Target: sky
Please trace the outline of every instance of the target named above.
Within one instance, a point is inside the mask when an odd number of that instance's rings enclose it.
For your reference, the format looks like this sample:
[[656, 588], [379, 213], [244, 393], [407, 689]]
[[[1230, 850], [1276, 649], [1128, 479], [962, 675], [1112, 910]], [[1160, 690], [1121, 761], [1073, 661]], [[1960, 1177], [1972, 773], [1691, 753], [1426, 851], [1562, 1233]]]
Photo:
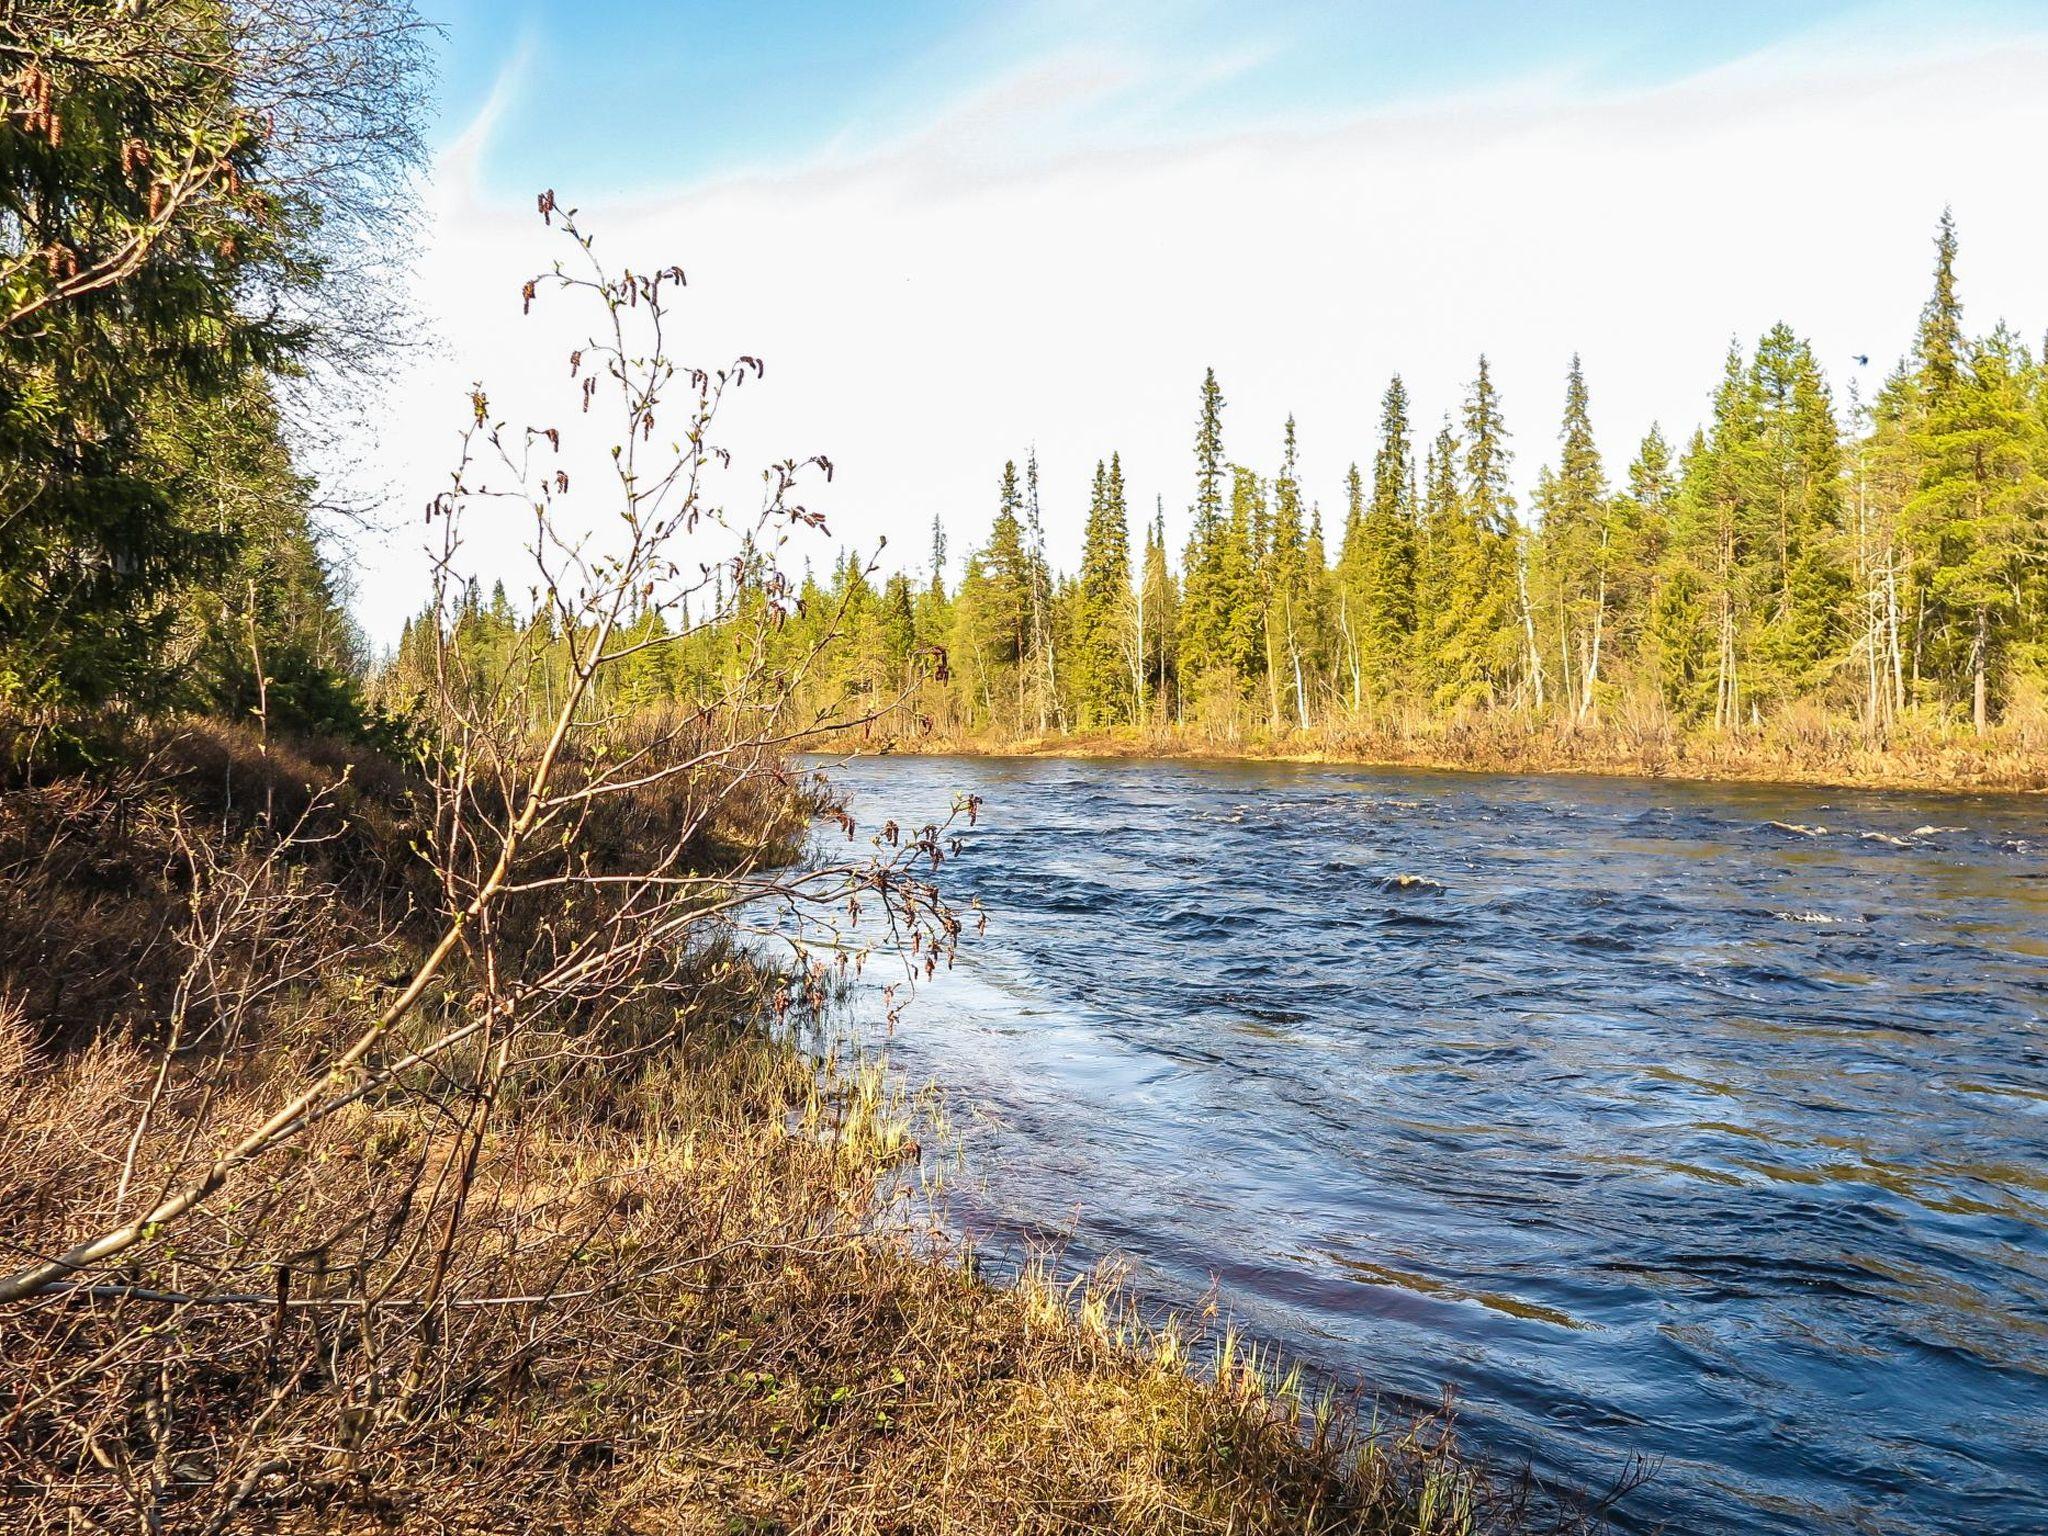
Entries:
[[[429, 590], [418, 508], [446, 482], [473, 381], [507, 419], [581, 428], [563, 361], [580, 322], [556, 303], [523, 317], [519, 286], [563, 253], [534, 214], [535, 193], [553, 187], [616, 264], [688, 271], [674, 332], [686, 362], [760, 355], [768, 370], [721, 422], [735, 503], [757, 494], [745, 467], [824, 452], [837, 473], [809, 499], [831, 528], [804, 551], [819, 566], [885, 539], [884, 568], [926, 569], [934, 517], [948, 527], [953, 570], [986, 533], [1004, 460], [1038, 451], [1054, 563], [1074, 565], [1095, 461], [1120, 451], [1136, 519], [1161, 504], [1176, 549], [1185, 533], [1197, 391], [1205, 367], [1218, 371], [1230, 457], [1270, 472], [1288, 414], [1297, 418], [1304, 484], [1335, 536], [1348, 464], [1370, 462], [1387, 378], [1403, 374], [1422, 436], [1458, 404], [1483, 351], [1501, 388], [1523, 487], [1553, 453], [1567, 365], [1582, 354], [1609, 474], [1618, 479], [1652, 421], [1680, 442], [1703, 415], [1728, 345], [1784, 320], [1812, 341], [1840, 396], [1873, 390], [1907, 344], [1928, 280], [1935, 219], [1954, 207], [1967, 320], [2048, 328], [2048, 212], [2035, 165], [2048, 130], [2048, 2], [1440, 0], [1436, 4], [1033, 0], [1012, 4], [437, 0], [442, 76], [417, 282], [426, 343], [388, 392], [376, 443], [391, 532], [358, 547], [350, 574], [356, 612], [373, 644], [389, 644]], [[465, 554], [484, 581], [528, 584], [516, 517], [478, 522]], [[575, 516], [601, 522], [600, 475], [579, 476]]]

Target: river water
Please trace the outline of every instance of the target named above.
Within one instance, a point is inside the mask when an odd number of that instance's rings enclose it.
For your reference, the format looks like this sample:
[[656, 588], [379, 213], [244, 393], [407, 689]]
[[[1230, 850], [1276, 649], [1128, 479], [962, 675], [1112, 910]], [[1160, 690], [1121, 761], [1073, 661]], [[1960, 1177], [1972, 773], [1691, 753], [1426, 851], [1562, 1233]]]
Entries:
[[956, 1179], [956, 1219], [1001, 1240], [1052, 1239], [1075, 1261], [1120, 1255], [1148, 1296], [1182, 1304], [1215, 1287], [1225, 1312], [1316, 1370], [1402, 1400], [1454, 1389], [1466, 1444], [1571, 1487], [1600, 1487], [1642, 1455], [1656, 1471], [1617, 1514], [1629, 1530], [1800, 1532], [2048, 1532], [2048, 802], [1783, 788], [1176, 762], [878, 759], [831, 767], [864, 827], [941, 818], [958, 791], [983, 797], [980, 822], [943, 872], [952, 900], [979, 899], [989, 926], [902, 1016], [891, 1054], [958, 1104], [970, 1178]]

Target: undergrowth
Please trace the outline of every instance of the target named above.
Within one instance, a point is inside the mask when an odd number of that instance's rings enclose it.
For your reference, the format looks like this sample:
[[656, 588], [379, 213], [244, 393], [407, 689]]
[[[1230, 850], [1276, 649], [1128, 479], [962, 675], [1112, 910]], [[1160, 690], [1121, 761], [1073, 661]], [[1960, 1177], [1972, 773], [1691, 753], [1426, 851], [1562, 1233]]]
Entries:
[[[1226, 1328], [1148, 1320], [1108, 1276], [988, 1283], [949, 1240], [920, 1173], [919, 1141], [940, 1138], [879, 1064], [840, 1063], [789, 999], [792, 982], [742, 945], [712, 941], [587, 1013], [544, 1027], [475, 1136], [433, 1073], [397, 1074], [226, 1184], [205, 1219], [0, 1313], [0, 1505], [8, 1531], [798, 1532], [1381, 1532], [1433, 1536], [1570, 1523], [1533, 1514], [1523, 1487], [1475, 1472], [1443, 1419], [1393, 1425], [1271, 1367]], [[9, 896], [0, 931], [0, 1238], [11, 1262], [56, 1250], [182, 1177], [215, 1126], [256, 1116], [412, 964], [433, 899], [408, 851], [421, 833], [404, 771], [210, 727], [164, 736], [121, 774], [10, 786], [0, 798], [0, 846]], [[819, 799], [795, 774], [754, 777], [705, 848], [794, 846]], [[455, 969], [425, 1013], [460, 1013], [474, 980]], [[621, 838], [661, 807], [639, 805], [606, 826]]]

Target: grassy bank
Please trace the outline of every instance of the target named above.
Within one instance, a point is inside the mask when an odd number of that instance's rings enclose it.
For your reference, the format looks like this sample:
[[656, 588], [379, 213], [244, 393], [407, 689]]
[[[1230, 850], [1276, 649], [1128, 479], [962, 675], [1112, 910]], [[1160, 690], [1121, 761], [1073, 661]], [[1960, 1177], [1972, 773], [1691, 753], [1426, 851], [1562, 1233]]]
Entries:
[[1478, 716], [1466, 721], [1331, 723], [1311, 729], [1233, 731], [1169, 725], [1041, 734], [900, 732], [888, 741], [890, 751], [934, 754], [1132, 758], [1182, 757], [1331, 763], [1521, 774], [1591, 774], [1707, 782], [1726, 781], [1953, 792], [2048, 791], [2048, 720], [2017, 719], [1982, 737], [1963, 731], [1917, 730], [1876, 744], [1857, 726], [1814, 712], [1791, 712], [1740, 735], [1682, 731], [1665, 722], [1597, 724], [1576, 728], [1510, 715]]
[[[433, 1032], [487, 1004], [498, 960], [545, 946], [555, 928], [606, 916], [496, 908], [507, 948], [473, 938], [402, 1031], [357, 1069], [370, 1087], [226, 1176], [197, 1219], [142, 1233], [135, 1247], [0, 1308], [0, 1505], [17, 1531], [849, 1532], [1520, 1531], [1537, 1525], [1518, 1489], [1475, 1473], [1441, 1423], [1389, 1426], [1262, 1369], [1229, 1333], [1146, 1325], [1111, 1285], [987, 1284], [941, 1236], [918, 1172], [919, 1123], [879, 1067], [835, 1065], [795, 986], [713, 932], [524, 1027], [417, 1060]], [[296, 1089], [409, 973], [437, 930], [429, 805], [406, 772], [358, 752], [271, 741], [216, 724], [138, 742], [122, 770], [11, 787], [1, 796], [0, 1233], [8, 1266], [64, 1248], [174, 1188]], [[581, 835], [600, 850], [684, 825], [699, 870], [788, 856], [817, 802], [799, 778], [752, 771], [703, 829], [672, 802], [690, 783], [594, 814]]]

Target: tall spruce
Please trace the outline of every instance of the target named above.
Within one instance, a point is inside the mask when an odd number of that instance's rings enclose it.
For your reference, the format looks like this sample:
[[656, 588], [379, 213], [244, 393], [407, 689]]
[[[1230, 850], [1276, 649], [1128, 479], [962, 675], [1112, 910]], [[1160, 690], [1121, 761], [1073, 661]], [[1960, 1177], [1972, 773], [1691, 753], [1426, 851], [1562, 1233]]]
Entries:
[[1454, 572], [1448, 628], [1443, 653], [1444, 687], [1452, 704], [1505, 701], [1512, 693], [1518, 647], [1517, 555], [1507, 433], [1487, 359], [1482, 355], [1463, 413], [1464, 470], [1458, 536], [1451, 563]]
[[1114, 454], [1107, 466], [1097, 463], [1074, 604], [1072, 672], [1077, 722], [1082, 728], [1115, 725], [1133, 717], [1133, 693], [1127, 649], [1133, 642], [1133, 602], [1127, 513], [1120, 457]]
[[1560, 707], [1580, 720], [1593, 712], [1606, 642], [1610, 568], [1613, 539], [1605, 477], [1590, 421], [1589, 395], [1579, 355], [1574, 354], [1569, 368], [1559, 437], [1560, 453], [1556, 470], [1540, 474], [1535, 500], [1541, 527], [1534, 564], [1536, 580], [1535, 627], [1547, 640], [1538, 653], [1545, 663], [1555, 661]]
[[1397, 373], [1383, 395], [1378, 449], [1375, 454], [1371, 493], [1360, 524], [1361, 550], [1349, 561], [1356, 583], [1361, 667], [1367, 698], [1385, 700], [1400, 692], [1409, 658], [1415, 620], [1415, 520], [1412, 496], [1412, 453], [1406, 387]]

